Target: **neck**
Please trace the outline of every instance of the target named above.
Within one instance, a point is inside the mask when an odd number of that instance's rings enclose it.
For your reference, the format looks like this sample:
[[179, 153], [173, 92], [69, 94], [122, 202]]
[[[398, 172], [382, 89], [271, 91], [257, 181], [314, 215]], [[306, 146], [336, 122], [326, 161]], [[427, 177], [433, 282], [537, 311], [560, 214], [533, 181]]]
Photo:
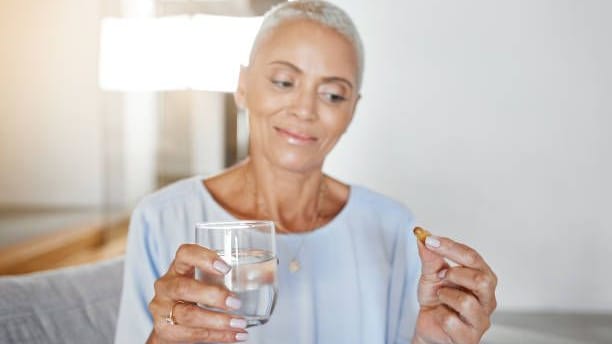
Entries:
[[309, 173], [298, 173], [276, 168], [270, 164], [261, 163], [249, 158], [244, 166], [245, 182], [245, 190], [252, 198], [253, 206], [258, 217], [271, 219], [276, 223], [278, 232], [304, 232], [316, 229], [322, 223], [322, 209], [326, 191], [325, 178], [321, 170], [316, 170]]

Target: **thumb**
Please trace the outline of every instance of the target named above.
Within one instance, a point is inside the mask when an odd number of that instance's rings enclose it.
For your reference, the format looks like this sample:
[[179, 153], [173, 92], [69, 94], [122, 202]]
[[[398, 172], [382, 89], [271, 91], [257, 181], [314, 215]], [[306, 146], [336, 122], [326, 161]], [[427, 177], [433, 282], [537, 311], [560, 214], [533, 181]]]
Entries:
[[419, 240], [416, 240], [419, 255], [421, 262], [421, 277], [419, 281], [418, 296], [419, 304], [423, 307], [432, 307], [438, 305], [440, 303], [437, 293], [440, 287], [444, 284], [438, 275], [440, 271], [449, 267], [444, 258], [426, 247], [424, 243], [426, 237], [431, 237], [430, 232], [425, 232], [427, 235], [419, 235], [415, 228], [415, 233]]
[[432, 244], [437, 242], [439, 246], [439, 241], [427, 231], [419, 227], [415, 227], [414, 231], [417, 241], [418, 251], [422, 266], [422, 274], [426, 276], [428, 275], [437, 274], [441, 270], [448, 267], [448, 265], [442, 256], [434, 252], [426, 247], [425, 243]]
[[437, 275], [437, 273], [443, 269], [448, 267], [448, 265], [442, 256], [439, 255], [426, 247], [424, 243], [419, 240], [417, 240], [418, 251], [421, 262], [421, 267], [422, 275], [426, 276], [433, 275]]

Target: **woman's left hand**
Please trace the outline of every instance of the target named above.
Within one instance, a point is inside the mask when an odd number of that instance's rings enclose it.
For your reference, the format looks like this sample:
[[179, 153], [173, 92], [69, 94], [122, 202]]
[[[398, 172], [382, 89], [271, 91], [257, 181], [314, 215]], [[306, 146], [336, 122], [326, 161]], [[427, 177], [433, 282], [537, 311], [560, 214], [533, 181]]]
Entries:
[[[416, 324], [413, 344], [478, 344], [485, 331], [491, 326], [490, 317], [497, 305], [495, 294], [497, 279], [496, 275], [480, 255], [472, 248], [447, 238], [428, 236], [424, 244], [417, 240], [418, 247], [422, 265], [422, 274], [419, 282], [418, 293], [418, 298], [420, 309]], [[444, 257], [459, 265], [450, 267]]]

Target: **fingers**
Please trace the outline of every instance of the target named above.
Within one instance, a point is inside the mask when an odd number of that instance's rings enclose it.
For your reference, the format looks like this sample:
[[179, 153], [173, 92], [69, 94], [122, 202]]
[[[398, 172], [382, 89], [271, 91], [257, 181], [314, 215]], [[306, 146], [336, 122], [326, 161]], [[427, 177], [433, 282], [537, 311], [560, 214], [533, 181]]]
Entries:
[[438, 277], [443, 276], [444, 281], [463, 287], [473, 293], [478, 299], [485, 310], [490, 315], [494, 311], [497, 305], [495, 294], [495, 289], [497, 285], [497, 278], [495, 274], [481, 256], [473, 249], [465, 245], [446, 238], [430, 236], [426, 238], [426, 246], [432, 253], [436, 253], [460, 264], [458, 267], [449, 268], [446, 273], [442, 272], [438, 274]]
[[481, 271], [463, 267], [454, 267], [448, 269], [444, 275], [443, 279], [453, 284], [464, 288], [471, 291], [477, 298], [487, 313], [490, 314], [494, 311], [497, 305], [495, 294], [495, 290], [497, 283], [497, 278], [493, 273]]
[[[422, 264], [422, 275], [419, 284], [418, 296], [421, 309], [417, 323], [417, 332], [421, 338], [431, 337], [433, 342], [472, 343], [478, 343], [483, 334], [490, 326], [490, 316], [496, 307], [495, 289], [497, 284], [497, 277], [479, 253], [470, 247], [447, 238], [426, 235], [423, 241], [417, 240], [418, 249]], [[458, 266], [450, 267], [448, 261], [456, 262]]]
[[247, 325], [246, 320], [240, 317], [240, 316], [216, 312], [202, 308], [194, 304], [185, 303], [183, 304], [178, 304], [174, 306], [173, 315], [176, 320], [176, 323], [186, 327], [199, 328], [208, 328], [217, 330], [240, 331], [246, 329]]
[[468, 246], [454, 241], [448, 238], [431, 236], [427, 237], [425, 242], [428, 249], [461, 265], [480, 270], [490, 270], [489, 266], [486, 263], [483, 258], [479, 255], [477, 251]]
[[237, 298], [223, 286], [217, 285], [205, 284], [189, 277], [176, 276], [168, 278], [164, 277], [155, 282], [154, 286], [156, 295], [162, 296], [166, 300], [180, 300], [195, 303], [203, 304], [212, 307], [229, 311], [241, 308], [241, 301]]
[[438, 307], [436, 314], [436, 321], [449, 338], [453, 344], [473, 344], [479, 343], [481, 333], [461, 320], [459, 315], [451, 309], [444, 307]]
[[442, 286], [442, 280], [438, 275], [439, 271], [446, 269], [449, 267], [445, 260], [440, 256], [432, 252], [425, 247], [422, 242], [417, 241], [422, 266], [422, 270], [418, 289], [418, 298], [420, 306], [434, 306], [439, 304], [437, 293], [438, 288]]
[[239, 341], [244, 341], [248, 339], [248, 333], [244, 332], [227, 331], [204, 328], [196, 328], [175, 324], [174, 325], [166, 323], [163, 319], [156, 322], [154, 330], [159, 338], [168, 342], [193, 343], [233, 343]]
[[179, 275], [184, 275], [193, 276], [194, 272], [194, 268], [199, 268], [203, 273], [207, 273], [215, 275], [224, 275], [231, 269], [229, 265], [222, 260], [215, 252], [195, 244], [184, 244], [179, 247], [176, 253], [174, 262], [172, 264], [170, 270]]
[[417, 241], [418, 250], [421, 261], [422, 269], [422, 275], [432, 277], [430, 278], [435, 279], [434, 276], [441, 270], [449, 266], [448, 265], [442, 256], [431, 250], [427, 249], [425, 245], [421, 241]]
[[483, 308], [475, 296], [470, 293], [453, 288], [440, 288], [438, 291], [438, 295], [441, 302], [451, 308], [459, 315], [459, 319], [463, 322], [477, 330], [483, 332], [490, 327], [489, 317], [487, 313]]
[[[248, 340], [248, 334], [245, 330], [247, 323], [243, 318], [231, 314], [219, 313], [235, 311], [241, 307], [241, 301], [223, 285], [223, 276], [230, 271], [230, 267], [214, 252], [201, 246], [190, 244], [184, 244], [179, 247], [174, 260], [167, 273], [154, 283], [155, 295], [148, 307], [155, 321], [154, 332], [156, 337], [168, 342], [189, 342], [222, 343]], [[194, 279], [196, 269], [200, 270], [203, 276], [201, 280]], [[195, 304], [205, 305], [220, 311], [218, 312], [201, 308]], [[168, 324], [167, 317], [171, 314], [176, 323]], [[186, 303], [176, 303], [177, 299]]]
[[[198, 342], [213, 343], [244, 341], [249, 337], [245, 330], [247, 325], [245, 320], [238, 316], [202, 309], [194, 304], [184, 303], [176, 304], [174, 300], [192, 300], [199, 299], [201, 303], [220, 309], [229, 310], [237, 309], [240, 305], [238, 300], [222, 287], [205, 285], [188, 277], [176, 276], [159, 279], [155, 284], [156, 296], [150, 304], [149, 309], [154, 319], [158, 319], [155, 325], [156, 336], [170, 342]], [[165, 321], [171, 311], [176, 324], [169, 324]], [[234, 299], [238, 304], [233, 304], [227, 300]], [[198, 294], [204, 295], [199, 298]]]

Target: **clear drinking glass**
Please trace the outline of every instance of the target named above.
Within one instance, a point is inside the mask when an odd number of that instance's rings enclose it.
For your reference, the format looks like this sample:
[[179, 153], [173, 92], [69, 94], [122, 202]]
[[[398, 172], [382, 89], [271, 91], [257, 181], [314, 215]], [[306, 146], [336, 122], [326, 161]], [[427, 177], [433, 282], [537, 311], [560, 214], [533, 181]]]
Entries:
[[[232, 312], [246, 318], [248, 327], [264, 324], [268, 321], [273, 311], [277, 296], [277, 268], [278, 262], [276, 254], [275, 227], [273, 221], [236, 221], [234, 222], [222, 222], [200, 223], [196, 224], [196, 243], [217, 253], [231, 268], [230, 272], [224, 276], [211, 276], [196, 269], [196, 279], [212, 284], [223, 285], [238, 296], [242, 303], [241, 309]], [[205, 308], [213, 309], [206, 305], [198, 305]]]

